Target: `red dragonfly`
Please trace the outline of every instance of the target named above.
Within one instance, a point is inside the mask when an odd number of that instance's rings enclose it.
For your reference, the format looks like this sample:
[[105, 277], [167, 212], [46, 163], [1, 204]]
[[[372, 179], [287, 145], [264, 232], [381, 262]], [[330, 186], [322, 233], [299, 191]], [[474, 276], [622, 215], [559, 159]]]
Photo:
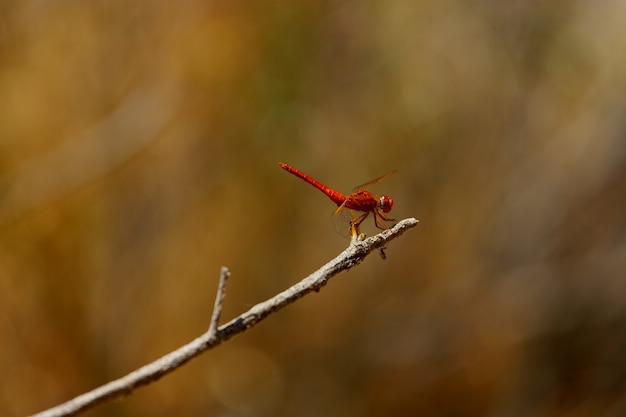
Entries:
[[[384, 230], [388, 229], [382, 222], [384, 221], [395, 222], [396, 220], [386, 217], [384, 213], [388, 213], [393, 208], [393, 199], [385, 195], [378, 197], [365, 189], [368, 186], [383, 180], [395, 172], [393, 171], [388, 173], [365, 184], [356, 187], [355, 191], [347, 196], [342, 193], [324, 185], [306, 174], [287, 164], [283, 163], [279, 163], [280, 167], [309, 183], [321, 191], [333, 201], [338, 207], [333, 214], [337, 214], [345, 212], [347, 208], [351, 216], [350, 227], [350, 233], [354, 236], [359, 234], [358, 229], [359, 225], [372, 213], [373, 214], [376, 227]], [[356, 216], [353, 211], [364, 213]]]

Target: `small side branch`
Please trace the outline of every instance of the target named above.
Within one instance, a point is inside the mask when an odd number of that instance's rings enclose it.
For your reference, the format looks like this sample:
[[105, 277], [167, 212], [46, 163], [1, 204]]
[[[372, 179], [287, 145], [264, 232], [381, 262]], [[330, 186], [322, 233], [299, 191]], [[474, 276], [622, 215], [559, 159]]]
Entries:
[[221, 270], [217, 293], [209, 329], [208, 333], [212, 337], [216, 335], [217, 330], [219, 322], [221, 315], [223, 302], [225, 297], [226, 282], [230, 275], [230, 273], [227, 267], [222, 267]]
[[220, 327], [218, 325], [225, 293], [225, 285], [229, 274], [228, 269], [222, 268], [213, 312], [209, 330], [199, 337], [187, 344], [153, 362], [134, 371], [129, 374], [57, 406], [33, 415], [33, 417], [55, 417], [74, 416], [108, 400], [130, 394], [136, 389], [157, 380], [193, 359], [205, 351], [216, 346], [254, 326], [271, 314], [292, 303], [310, 292], [319, 291], [331, 277], [358, 264], [373, 251], [386, 248], [387, 243], [419, 224], [415, 218], [409, 218], [401, 221], [392, 228], [365, 239], [353, 239], [349, 247], [336, 257], [318, 270], [289, 288], [269, 299], [254, 306], [246, 312]]

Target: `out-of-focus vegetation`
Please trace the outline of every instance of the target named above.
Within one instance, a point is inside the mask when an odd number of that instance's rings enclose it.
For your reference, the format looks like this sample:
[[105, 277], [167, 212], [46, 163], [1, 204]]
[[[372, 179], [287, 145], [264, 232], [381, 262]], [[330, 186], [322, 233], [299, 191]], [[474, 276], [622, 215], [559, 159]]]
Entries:
[[335, 232], [329, 218], [334, 206], [324, 195], [278, 168], [276, 162], [284, 161], [343, 191], [395, 168], [399, 172], [371, 190], [395, 198], [394, 218], [418, 217], [420, 226], [388, 247], [386, 262], [376, 256], [250, 331], [126, 399], [93, 410], [88, 415], [215, 416], [626, 416], [626, 5], [619, 1], [259, 1], [59, 1], [3, 2], [0, 6], [0, 374], [0, 416], [22, 415], [47, 408], [122, 375], [189, 341], [207, 328], [221, 264], [232, 269], [224, 315], [225, 321], [302, 278], [349, 243]]

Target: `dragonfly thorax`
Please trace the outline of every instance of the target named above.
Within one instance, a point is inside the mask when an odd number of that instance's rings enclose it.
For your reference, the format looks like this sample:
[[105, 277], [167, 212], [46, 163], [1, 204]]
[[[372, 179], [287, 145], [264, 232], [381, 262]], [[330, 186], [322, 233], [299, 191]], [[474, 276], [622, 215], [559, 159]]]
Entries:
[[379, 208], [385, 213], [389, 212], [392, 209], [393, 205], [393, 199], [390, 197], [385, 195], [381, 195], [379, 199]]

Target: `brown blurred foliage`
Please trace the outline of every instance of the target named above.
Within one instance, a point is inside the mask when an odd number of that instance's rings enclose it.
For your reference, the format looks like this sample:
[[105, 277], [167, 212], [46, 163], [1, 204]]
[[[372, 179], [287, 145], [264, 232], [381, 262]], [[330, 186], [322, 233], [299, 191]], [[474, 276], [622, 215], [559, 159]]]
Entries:
[[307, 297], [260, 325], [129, 398], [94, 409], [88, 415], [214, 416], [626, 416], [626, 144], [626, 6], [621, 1], [309, 1], [60, 1], [0, 2], [0, 373], [0, 416], [22, 415], [42, 410], [124, 374], [189, 341], [207, 328], [221, 264], [232, 270], [224, 314], [225, 321], [302, 278], [348, 245], [328, 221], [334, 205], [317, 191], [278, 168], [283, 160], [342, 191], [396, 168], [398, 173], [371, 190], [394, 196], [394, 218], [418, 217], [420, 226], [388, 247], [386, 262], [374, 256], [355, 269], [334, 279], [320, 294]]

